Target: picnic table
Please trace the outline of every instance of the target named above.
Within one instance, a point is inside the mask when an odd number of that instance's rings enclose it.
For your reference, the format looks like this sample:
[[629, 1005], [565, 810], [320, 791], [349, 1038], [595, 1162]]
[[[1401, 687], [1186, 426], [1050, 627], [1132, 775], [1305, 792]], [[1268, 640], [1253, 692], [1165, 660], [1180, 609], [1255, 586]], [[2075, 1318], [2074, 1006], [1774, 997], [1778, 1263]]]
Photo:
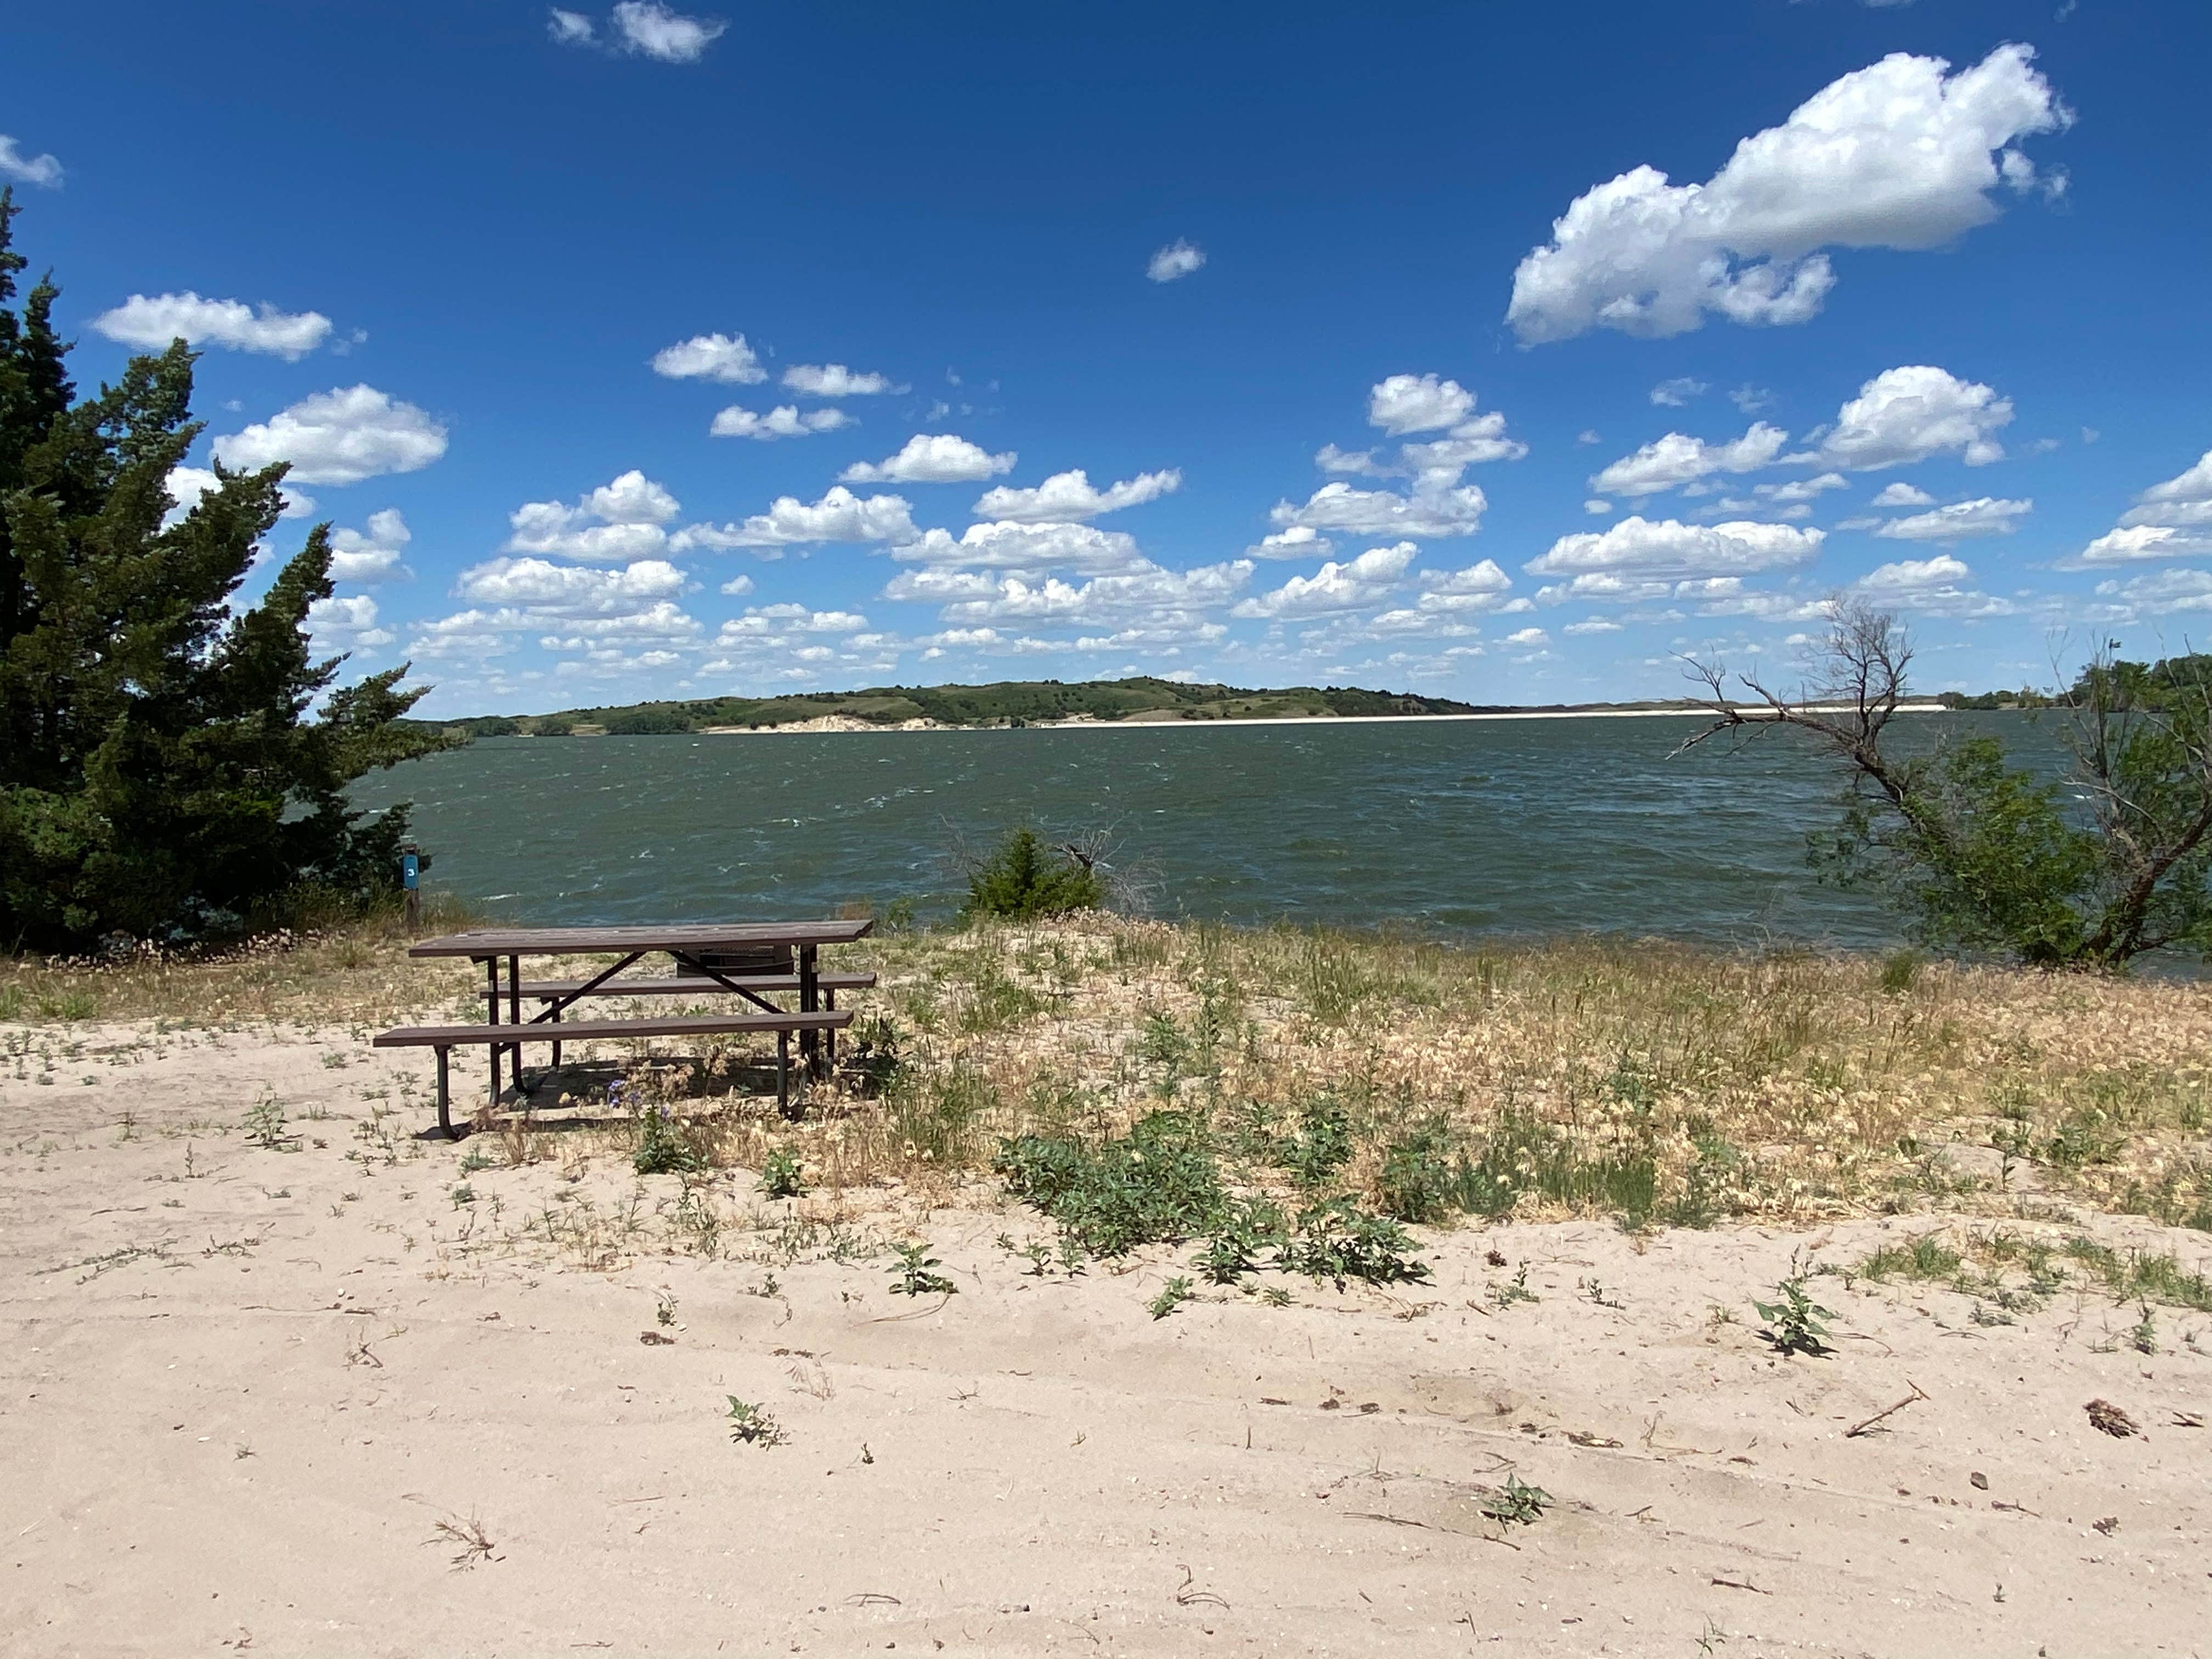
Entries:
[[[836, 992], [874, 984], [872, 974], [823, 974], [818, 962], [822, 945], [853, 943], [872, 931], [872, 919], [472, 930], [419, 942], [409, 948], [411, 957], [466, 957], [483, 967], [488, 1019], [482, 1024], [402, 1028], [376, 1036], [375, 1047], [433, 1047], [437, 1055], [439, 1125], [450, 1136], [448, 1058], [453, 1047], [481, 1046], [489, 1049], [492, 1101], [501, 1097], [502, 1056], [512, 1054], [515, 1085], [522, 1088], [524, 1042], [549, 1042], [557, 1068], [562, 1041], [771, 1031], [778, 1039], [778, 1103], [789, 1110], [789, 1039], [799, 1036], [802, 1068], [810, 1078], [824, 1075], [835, 1057], [835, 1033], [851, 1022], [851, 1012], [835, 1009]], [[568, 1021], [563, 1012], [585, 997], [668, 994], [735, 996], [750, 1006], [743, 1012]], [[606, 955], [618, 959], [582, 979], [525, 981], [520, 969], [524, 956]], [[622, 977], [642, 958], [661, 953], [673, 958], [671, 974]], [[796, 1009], [779, 1006], [770, 993], [796, 994]], [[521, 1007], [526, 998], [539, 1005], [527, 1020]]]

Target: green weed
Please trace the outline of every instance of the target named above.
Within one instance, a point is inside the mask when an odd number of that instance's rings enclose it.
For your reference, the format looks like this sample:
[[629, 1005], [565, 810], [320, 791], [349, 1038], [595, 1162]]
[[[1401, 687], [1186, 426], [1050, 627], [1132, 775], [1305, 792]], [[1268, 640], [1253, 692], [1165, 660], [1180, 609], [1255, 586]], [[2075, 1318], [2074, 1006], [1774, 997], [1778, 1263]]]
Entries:
[[1195, 1298], [1197, 1294], [1188, 1277], [1176, 1276], [1169, 1279], [1159, 1292], [1146, 1304], [1147, 1310], [1155, 1321], [1164, 1319], [1172, 1314], [1185, 1303]]
[[928, 1255], [928, 1244], [924, 1242], [908, 1244], [895, 1244], [891, 1247], [896, 1260], [889, 1270], [895, 1282], [890, 1286], [890, 1293], [915, 1297], [925, 1294], [955, 1294], [958, 1286], [948, 1277], [936, 1271], [943, 1264], [936, 1258]]
[[788, 1434], [776, 1419], [763, 1407], [730, 1395], [726, 1416], [731, 1427], [732, 1442], [766, 1449], [787, 1443]]

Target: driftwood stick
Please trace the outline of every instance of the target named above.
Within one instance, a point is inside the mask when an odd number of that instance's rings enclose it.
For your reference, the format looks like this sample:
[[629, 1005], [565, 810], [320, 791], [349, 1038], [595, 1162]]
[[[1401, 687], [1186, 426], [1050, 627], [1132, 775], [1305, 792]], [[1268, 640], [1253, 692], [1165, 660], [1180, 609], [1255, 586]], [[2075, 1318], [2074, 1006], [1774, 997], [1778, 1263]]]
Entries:
[[1930, 1398], [1917, 1383], [1908, 1379], [1912, 1392], [1895, 1403], [1847, 1430], [1845, 1437], [1856, 1437], [1869, 1431], [1889, 1417], [1917, 1401]]

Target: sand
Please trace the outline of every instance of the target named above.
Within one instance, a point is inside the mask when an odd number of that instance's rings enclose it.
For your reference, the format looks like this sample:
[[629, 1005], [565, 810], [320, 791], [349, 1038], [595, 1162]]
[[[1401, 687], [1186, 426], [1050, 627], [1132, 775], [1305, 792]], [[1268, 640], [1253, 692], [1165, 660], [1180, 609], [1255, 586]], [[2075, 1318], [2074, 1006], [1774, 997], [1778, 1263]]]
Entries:
[[[1146, 711], [1119, 720], [1102, 720], [1088, 714], [1024, 722], [1022, 726], [988, 725], [957, 726], [921, 718], [889, 724], [866, 721], [850, 715], [829, 715], [763, 726], [715, 726], [701, 728], [701, 735], [814, 734], [825, 732], [967, 732], [1018, 729], [1041, 730], [1219, 729], [1284, 726], [1385, 724], [1635, 718], [1710, 719], [1710, 714], [1698, 708], [1601, 708], [1568, 709], [1532, 709], [1460, 714], [1350, 716], [1324, 715], [1188, 719], [1173, 710]], [[1949, 712], [1941, 702], [1899, 704], [1895, 712], [1904, 714]], [[1849, 713], [1842, 706], [1812, 705], [1810, 713]], [[1747, 711], [1754, 718], [1764, 718], [1757, 708]]]
[[[11, 1654], [1042, 1653], [1971, 1655], [2197, 1654], [2212, 1632], [2212, 1320], [2162, 1310], [2155, 1355], [2127, 1346], [2136, 1310], [2075, 1297], [1989, 1326], [1953, 1291], [1814, 1280], [1838, 1317], [1832, 1357], [1777, 1358], [1749, 1306], [1800, 1258], [1848, 1264], [1925, 1219], [1630, 1237], [1595, 1221], [1424, 1233], [1434, 1282], [1383, 1293], [1290, 1282], [1291, 1306], [1216, 1291], [1158, 1321], [1145, 1305], [1183, 1265], [1165, 1249], [1076, 1278], [1036, 1277], [995, 1241], [1046, 1235], [978, 1184], [960, 1207], [923, 1211], [907, 1191], [771, 1204], [726, 1171], [708, 1196], [732, 1218], [711, 1260], [684, 1246], [675, 1176], [635, 1181], [617, 1158], [567, 1149], [509, 1168], [498, 1138], [422, 1139], [423, 1066], [368, 1049], [363, 1031], [254, 1028], [217, 1033], [10, 1027], [0, 1088], [0, 1285], [5, 1291], [0, 1650]], [[926, 1237], [957, 1294], [895, 1297], [876, 1240]], [[1505, 1527], [1480, 1513], [1509, 1474], [1553, 1497], [1534, 1525]], [[2205, 1236], [2104, 1219], [2095, 1233], [2203, 1259]], [[239, 1122], [265, 1089], [283, 1105], [291, 1152], [250, 1145]], [[732, 1444], [725, 1413], [733, 1394], [773, 1414], [784, 1444]], [[2143, 1432], [2114, 1438], [2084, 1413], [2093, 1399], [2117, 1404]], [[1522, 1264], [1534, 1303], [1498, 1301]], [[1864, 1434], [1852, 1425], [1923, 1393]]]

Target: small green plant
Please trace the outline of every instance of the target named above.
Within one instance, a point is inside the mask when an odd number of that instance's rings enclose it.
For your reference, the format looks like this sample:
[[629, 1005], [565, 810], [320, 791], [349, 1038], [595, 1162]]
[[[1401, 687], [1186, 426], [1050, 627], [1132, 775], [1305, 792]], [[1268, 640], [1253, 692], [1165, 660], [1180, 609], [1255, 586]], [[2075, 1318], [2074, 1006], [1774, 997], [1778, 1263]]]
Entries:
[[1211, 1284], [1233, 1284], [1244, 1275], [1259, 1271], [1259, 1255], [1263, 1249], [1281, 1245], [1284, 1236], [1282, 1214], [1273, 1205], [1253, 1199], [1230, 1202], [1206, 1238], [1205, 1247], [1193, 1263]]
[[1279, 1152], [1279, 1162], [1302, 1188], [1315, 1188], [1323, 1186], [1350, 1160], [1353, 1151], [1352, 1133], [1344, 1111], [1333, 1097], [1324, 1093], [1308, 1103], [1303, 1114], [1298, 1132], [1285, 1140]]
[[1480, 1513], [1503, 1525], [1534, 1525], [1556, 1500], [1543, 1488], [1522, 1483], [1516, 1474], [1509, 1473], [1505, 1486], [1480, 1504]]
[[1536, 1304], [1540, 1298], [1528, 1285], [1528, 1266], [1525, 1261], [1520, 1264], [1511, 1280], [1492, 1284], [1490, 1288], [1490, 1296], [1494, 1305], [1502, 1310], [1520, 1303]]
[[1033, 829], [1024, 827], [1012, 830], [988, 856], [975, 863], [969, 872], [969, 895], [959, 913], [965, 921], [984, 916], [1027, 921], [1099, 907], [1105, 898], [1104, 885], [1094, 865], [1072, 848], [1048, 848]]
[[1138, 1121], [1127, 1136], [1093, 1142], [1072, 1135], [1025, 1134], [1002, 1141], [994, 1164], [1012, 1193], [1060, 1224], [1065, 1235], [1085, 1253], [1115, 1257], [1146, 1243], [1179, 1242], [1209, 1231], [1227, 1202], [1215, 1158], [1204, 1127], [1192, 1115], [1158, 1110]]
[[1147, 1310], [1155, 1321], [1166, 1318], [1185, 1303], [1195, 1298], [1197, 1294], [1188, 1277], [1176, 1276], [1169, 1279], [1160, 1291], [1146, 1304]]
[[770, 1199], [794, 1199], [804, 1196], [807, 1190], [804, 1181], [802, 1163], [796, 1152], [787, 1148], [776, 1148], [763, 1159], [759, 1178], [760, 1189], [763, 1195]]
[[705, 1168], [705, 1161], [686, 1140], [662, 1107], [648, 1106], [641, 1115], [638, 1143], [633, 1159], [634, 1170], [640, 1175], [696, 1173]]
[[455, 1185], [450, 1189], [449, 1198], [453, 1207], [457, 1210], [475, 1203], [477, 1196], [469, 1183], [462, 1182]]
[[1911, 993], [1917, 982], [1924, 961], [1921, 952], [1910, 949], [1893, 951], [1882, 957], [1878, 970], [1878, 987], [1884, 995], [1900, 997]]
[[672, 1328], [677, 1324], [677, 1298], [671, 1293], [662, 1292], [658, 1297], [655, 1313], [656, 1323], [662, 1328]]
[[1414, 1243], [1396, 1221], [1364, 1212], [1350, 1197], [1338, 1197], [1299, 1213], [1294, 1235], [1279, 1249], [1276, 1265], [1284, 1271], [1333, 1281], [1340, 1291], [1352, 1278], [1374, 1284], [1425, 1282], [1431, 1275], [1430, 1265], [1409, 1255]]
[[2158, 1352], [2156, 1322], [2147, 1302], [2139, 1304], [2140, 1321], [2130, 1330], [2130, 1345], [2138, 1352], [2146, 1355], [2155, 1355]]
[[1780, 1282], [1776, 1288], [1780, 1300], [1770, 1304], [1754, 1299], [1752, 1305], [1770, 1328], [1760, 1334], [1780, 1355], [1824, 1355], [1831, 1352], [1825, 1340], [1827, 1328], [1822, 1322], [1837, 1316], [1833, 1311], [1813, 1302], [1806, 1288], [1807, 1275], [1802, 1272]]
[[273, 1094], [264, 1094], [245, 1115], [242, 1126], [250, 1144], [271, 1151], [297, 1151], [296, 1138], [289, 1134], [283, 1109]]
[[459, 1173], [465, 1177], [493, 1167], [495, 1160], [480, 1147], [471, 1147], [464, 1153], [459, 1166]]
[[764, 1449], [785, 1443], [789, 1437], [780, 1422], [763, 1407], [731, 1395], [728, 1398], [727, 1415], [732, 1443], [750, 1444]]
[[1626, 1305], [1616, 1297], [1608, 1297], [1601, 1281], [1594, 1277], [1579, 1283], [1594, 1305], [1621, 1310]]
[[939, 1293], [948, 1295], [957, 1293], [957, 1286], [950, 1278], [935, 1270], [943, 1264], [929, 1254], [927, 1242], [908, 1244], [894, 1244], [891, 1248], [897, 1259], [889, 1270], [895, 1282], [890, 1286], [890, 1293], [911, 1297]]

